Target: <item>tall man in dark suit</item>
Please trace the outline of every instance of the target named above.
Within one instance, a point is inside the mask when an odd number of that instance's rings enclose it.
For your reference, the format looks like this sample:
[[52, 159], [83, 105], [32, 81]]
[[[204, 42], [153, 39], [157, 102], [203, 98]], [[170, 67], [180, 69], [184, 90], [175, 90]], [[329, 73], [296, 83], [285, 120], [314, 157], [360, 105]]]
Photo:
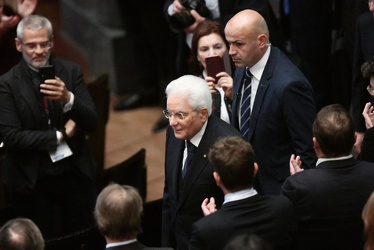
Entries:
[[279, 195], [281, 186], [285, 178], [289, 176], [288, 155], [295, 153], [300, 154], [302, 159], [304, 168], [308, 168], [314, 165], [316, 158], [313, 150], [311, 138], [312, 134], [311, 126], [315, 116], [315, 108], [312, 87], [299, 69], [277, 48], [269, 44], [269, 32], [265, 20], [258, 12], [251, 10], [244, 10], [235, 15], [227, 24], [225, 28], [226, 38], [230, 45], [229, 53], [237, 68], [234, 81], [232, 112], [232, 124], [241, 131], [243, 135], [252, 145], [256, 154], [256, 162], [261, 166], [253, 185], [260, 194], [274, 194]]
[[[336, 104], [325, 107], [319, 112], [313, 125], [313, 138], [314, 148], [318, 157], [316, 168], [306, 170], [295, 174], [287, 178], [282, 188], [282, 194], [288, 197], [294, 205], [296, 212], [299, 229], [299, 249], [339, 249], [344, 250], [363, 249], [363, 223], [361, 218], [362, 208], [374, 189], [374, 163], [362, 161], [358, 162], [351, 154], [353, 145], [355, 141], [355, 131], [353, 120], [348, 111]], [[290, 161], [291, 174], [300, 171], [300, 157], [292, 155]]]
[[[18, 215], [32, 219], [41, 230], [45, 239], [53, 236], [54, 206], [60, 207], [62, 219], [62, 234], [74, 232], [93, 225], [92, 211], [95, 203], [96, 192], [93, 180], [96, 168], [86, 141], [85, 132], [96, 130], [97, 124], [97, 116], [93, 102], [87, 89], [78, 65], [68, 62], [50, 59], [51, 50], [53, 46], [53, 34], [51, 22], [44, 17], [34, 15], [23, 18], [17, 28], [17, 37], [15, 41], [17, 50], [22, 53], [23, 59], [9, 71], [0, 77], [0, 131], [7, 150], [3, 164], [2, 175], [7, 197], [17, 210]], [[56, 77], [41, 82], [39, 76], [39, 68], [46, 65], [54, 65]]]
[[165, 184], [163, 198], [162, 225], [162, 245], [182, 250], [187, 249], [193, 223], [204, 216], [200, 208], [202, 200], [206, 197], [214, 197], [218, 206], [222, 205], [223, 193], [216, 185], [213, 176], [214, 167], [207, 159], [208, 150], [217, 138], [232, 135], [241, 136], [237, 130], [219, 118], [211, 116], [212, 108], [212, 100], [210, 90], [204, 79], [190, 75], [185, 75], [171, 82], [166, 88], [167, 102], [167, 109], [163, 112], [169, 120], [169, 125], [166, 136], [165, 177]]
[[134, 187], [125, 185], [122, 186], [117, 184], [110, 184], [102, 190], [98, 196], [95, 207], [94, 214], [97, 226], [102, 235], [104, 236], [107, 243], [106, 248], [108, 250], [125, 250], [158, 249], [172, 249], [170, 248], [150, 248], [145, 246], [137, 240], [137, 236], [141, 231], [141, 221], [143, 210], [143, 202], [138, 192]]
[[253, 180], [258, 170], [258, 166], [254, 159], [254, 152], [249, 142], [244, 139], [239, 137], [232, 136], [219, 139], [214, 143], [209, 152], [208, 160], [215, 166], [214, 178], [217, 184], [222, 190], [225, 195], [225, 200], [221, 208], [215, 213], [215, 202], [213, 198], [204, 200], [202, 207], [205, 217], [194, 223], [190, 244], [190, 249], [213, 250], [223, 249], [226, 244], [235, 236], [242, 234], [254, 234], [259, 236], [270, 245], [274, 249], [283, 249], [287, 250], [292, 249], [293, 243], [293, 239], [296, 235], [296, 224], [294, 220], [294, 210], [291, 203], [287, 198], [279, 196], [264, 196], [257, 193], [253, 186]]

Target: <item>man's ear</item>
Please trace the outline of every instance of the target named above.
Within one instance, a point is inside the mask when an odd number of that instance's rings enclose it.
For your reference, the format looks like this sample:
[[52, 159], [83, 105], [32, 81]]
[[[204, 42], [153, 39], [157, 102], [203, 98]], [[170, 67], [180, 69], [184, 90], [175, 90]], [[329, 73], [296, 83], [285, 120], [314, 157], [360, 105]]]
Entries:
[[313, 147], [315, 150], [320, 148], [319, 145], [319, 144], [316, 138], [314, 136], [313, 138]]
[[17, 38], [15, 38], [15, 44], [17, 51], [22, 52], [22, 45], [21, 41]]
[[254, 166], [253, 178], [256, 177], [258, 170], [258, 165], [255, 161]]
[[221, 179], [219, 175], [215, 170], [213, 173], [213, 176], [216, 182], [217, 186], [220, 186], [222, 184]]
[[260, 34], [257, 38], [257, 39], [259, 42], [259, 47], [262, 48], [266, 47], [267, 45], [267, 38], [265, 34]]
[[209, 115], [208, 114], [208, 110], [207, 108], [203, 108], [199, 111], [199, 115], [200, 119], [203, 123], [207, 120]]
[[50, 44], [51, 48], [50, 46], [51, 50], [54, 46], [54, 37], [52, 34], [50, 41], [51, 39]]

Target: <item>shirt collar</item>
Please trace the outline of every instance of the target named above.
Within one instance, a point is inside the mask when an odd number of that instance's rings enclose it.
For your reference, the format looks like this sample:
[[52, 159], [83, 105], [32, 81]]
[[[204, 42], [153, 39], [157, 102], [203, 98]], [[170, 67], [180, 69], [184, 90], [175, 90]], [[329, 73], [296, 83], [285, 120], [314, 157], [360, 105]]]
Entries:
[[257, 194], [257, 191], [252, 187], [250, 188], [244, 189], [239, 191], [226, 194], [224, 198], [224, 204], [228, 202], [230, 202], [245, 199], [251, 197]]
[[332, 161], [343, 160], [352, 158], [354, 156], [351, 154], [349, 155], [340, 157], [328, 158], [319, 158], [317, 161], [316, 166], [317, 166], [322, 163], [328, 161]]
[[137, 239], [133, 239], [131, 240], [123, 241], [119, 242], [115, 242], [106, 244], [106, 248], [118, 246], [123, 245], [127, 245], [137, 241]]
[[209, 118], [208, 118], [206, 122], [205, 122], [200, 130], [195, 136], [190, 139], [190, 142], [196, 147], [198, 147], [201, 140], [203, 136], [206, 129], [206, 128]]
[[259, 81], [260, 80], [267, 62], [270, 55], [271, 47], [270, 45], [269, 45], [265, 53], [261, 59], [254, 65], [250, 68], [250, 71], [255, 78]]

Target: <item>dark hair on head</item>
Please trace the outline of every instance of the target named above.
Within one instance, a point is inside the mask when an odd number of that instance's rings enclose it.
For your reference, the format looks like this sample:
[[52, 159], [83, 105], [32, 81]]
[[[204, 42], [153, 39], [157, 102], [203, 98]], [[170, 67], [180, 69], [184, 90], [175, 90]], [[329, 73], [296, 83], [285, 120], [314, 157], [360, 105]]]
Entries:
[[211, 146], [208, 156], [209, 160], [213, 165], [217, 173], [218, 173], [225, 188], [232, 192], [238, 191], [252, 186], [254, 175], [254, 152], [252, 147], [249, 142], [242, 138], [237, 136], [230, 136], [226, 137], [220, 138]]
[[362, 76], [365, 78], [369, 78], [374, 77], [374, 57], [372, 57], [372, 58], [362, 64], [361, 69]]
[[203, 70], [203, 69], [200, 63], [197, 59], [198, 41], [203, 37], [212, 34], [218, 34], [225, 42], [227, 47], [223, 26], [218, 21], [206, 20], [204, 21], [199, 23], [194, 31], [192, 41], [191, 48], [191, 52], [188, 61], [188, 63], [191, 73], [195, 75], [200, 75]]
[[349, 112], [345, 109], [339, 104], [333, 104], [323, 107], [319, 112], [313, 124], [313, 133], [319, 145], [322, 152], [328, 157], [333, 157], [344, 156], [351, 153], [352, 148], [355, 142], [355, 130], [353, 120]]

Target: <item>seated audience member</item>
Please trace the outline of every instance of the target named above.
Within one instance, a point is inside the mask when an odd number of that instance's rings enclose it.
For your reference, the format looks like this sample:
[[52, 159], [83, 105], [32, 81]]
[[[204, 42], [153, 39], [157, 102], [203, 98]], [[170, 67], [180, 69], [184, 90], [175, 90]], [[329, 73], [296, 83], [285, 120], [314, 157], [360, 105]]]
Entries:
[[[359, 158], [366, 161], [374, 162], [374, 106], [372, 106], [371, 102], [367, 102], [362, 113], [365, 121], [365, 125], [367, 130], [365, 131], [363, 140], [361, 146], [361, 152]], [[368, 92], [372, 96], [374, 96], [374, 57], [372, 59], [362, 65], [361, 69], [363, 77], [370, 79], [369, 85], [367, 87]]]
[[338, 104], [323, 107], [318, 114], [313, 124], [313, 141], [318, 160], [315, 168], [300, 171], [301, 160], [299, 156], [292, 155], [290, 159], [290, 171], [292, 176], [288, 177], [282, 187], [281, 193], [292, 201], [295, 207], [299, 231], [298, 249], [336, 249], [343, 250], [362, 249], [364, 244], [363, 239], [363, 223], [360, 217], [363, 206], [374, 189], [374, 163], [356, 160], [351, 153], [355, 140], [355, 129], [353, 120], [348, 111]]
[[364, 222], [364, 233], [366, 237], [366, 241], [364, 250], [370, 250], [374, 249], [374, 192], [373, 192], [367, 201], [363, 209], [362, 216], [362, 218]]
[[225, 247], [224, 250], [272, 250], [272, 248], [263, 239], [258, 236], [254, 234], [248, 235], [250, 234], [243, 234], [233, 238]]
[[30, 219], [22, 218], [18, 218], [7, 221], [1, 228], [0, 231], [0, 250], [44, 250], [44, 240], [41, 233], [39, 229]]
[[206, 250], [208, 249], [215, 250], [222, 249], [229, 241], [233, 237], [244, 233], [255, 234], [261, 237], [270, 245], [275, 249], [293, 249], [293, 239], [296, 235], [296, 223], [294, 220], [294, 210], [291, 203], [287, 198], [279, 196], [269, 196], [257, 194], [256, 190], [253, 187], [253, 180], [258, 170], [258, 165], [254, 161], [254, 152], [250, 143], [240, 137], [226, 137], [218, 140], [214, 143], [209, 152], [209, 160], [215, 167], [214, 177], [217, 184], [222, 190], [225, 195], [224, 203], [220, 209], [216, 211], [214, 198], [206, 199], [202, 202], [202, 207], [205, 217], [194, 223], [190, 243], [190, 250], [202, 249]]
[[[141, 231], [141, 218], [143, 210], [142, 200], [137, 190], [130, 186], [114, 184], [110, 184], [104, 188], [98, 196], [94, 212], [94, 216], [99, 230], [105, 238], [107, 243], [106, 249], [115, 250], [119, 250], [158, 249], [156, 248], [148, 248], [141, 244], [136, 238]], [[164, 250], [169, 248], [160, 248]]]
[[215, 21], [206, 20], [198, 24], [193, 34], [190, 57], [189, 62], [192, 73], [205, 79], [210, 87], [212, 94], [213, 105], [212, 110], [212, 114], [220, 118], [230, 124], [231, 110], [233, 79], [227, 72], [223, 71], [214, 76], [208, 76], [206, 58], [214, 56], [218, 56], [223, 59], [224, 54], [227, 53], [228, 49], [226, 42], [223, 28], [219, 22]]

